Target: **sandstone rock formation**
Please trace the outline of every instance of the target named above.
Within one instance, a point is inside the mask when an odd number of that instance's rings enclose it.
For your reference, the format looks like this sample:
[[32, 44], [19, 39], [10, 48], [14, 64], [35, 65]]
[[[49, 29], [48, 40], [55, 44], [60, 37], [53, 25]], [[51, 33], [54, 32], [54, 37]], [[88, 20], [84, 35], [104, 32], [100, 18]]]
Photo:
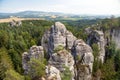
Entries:
[[17, 21], [13, 20], [9, 23], [11, 27], [16, 26], [21, 26], [22, 24], [22, 22], [21, 21]]
[[111, 37], [112, 41], [116, 44], [117, 49], [120, 49], [120, 43], [119, 45], [120, 41], [120, 30], [118, 29], [113, 29], [111, 32]]
[[[46, 70], [45, 71], [47, 76], [47, 80], [52, 79], [56, 80], [60, 80], [62, 79], [60, 74], [61, 72], [61, 74], [65, 72], [65, 70], [69, 69], [71, 76], [70, 75], [71, 80], [91, 80], [92, 69], [94, 58], [93, 56], [91, 47], [84, 42], [83, 40], [79, 39], [78, 39], [69, 31], [68, 31], [64, 25], [65, 24], [59, 23], [61, 22], [57, 22], [53, 25], [52, 25], [50, 29], [44, 33], [43, 38], [42, 36], [41, 45], [43, 46], [34, 46], [30, 48], [29, 52], [24, 52], [22, 58], [23, 69], [24, 69], [26, 74], [28, 73], [29, 67], [28, 60], [29, 62], [31, 58], [39, 59], [40, 61], [44, 58], [44, 54], [43, 49], [45, 49], [50, 58], [48, 60], [48, 66], [46, 66]], [[100, 35], [99, 37], [95, 37], [97, 40], [100, 36], [100, 41], [98, 41], [98, 43], [102, 43], [100, 42], [102, 39]], [[90, 37], [90, 41], [92, 40]]]
[[92, 50], [90, 46], [86, 44], [83, 40], [79, 39], [75, 41], [72, 49], [76, 64], [77, 70], [77, 74], [76, 72], [77, 76], [77, 80], [91, 80], [92, 70], [94, 59], [92, 52]]
[[25, 74], [28, 74], [29, 66], [28, 62], [32, 59], [34, 58], [35, 59], [40, 59], [38, 60], [42, 61], [44, 57], [44, 53], [43, 48], [42, 46], [32, 46], [29, 51], [30, 52], [24, 52], [22, 56], [22, 62], [23, 68], [25, 72]]
[[73, 44], [74, 40], [76, 40], [76, 39], [75, 35], [74, 37], [72, 33], [65, 29], [67, 28], [64, 26], [65, 25], [59, 22], [56, 22], [55, 24], [51, 26], [50, 30], [46, 31], [42, 38], [42, 39], [41, 43], [44, 48], [47, 52], [47, 54], [48, 52], [50, 56], [52, 54], [54, 49], [58, 46], [61, 45], [66, 48], [71, 49], [71, 48]]
[[46, 71], [45, 69], [46, 76], [46, 80], [61, 80], [60, 71], [56, 68], [50, 65], [46, 66]]
[[87, 43], [92, 46], [93, 43], [96, 43], [98, 46], [99, 50], [99, 54], [98, 58], [100, 59], [102, 63], [104, 62], [105, 54], [105, 45], [106, 43], [104, 37], [104, 33], [102, 31], [95, 30], [91, 31], [91, 33], [89, 35]]
[[[65, 68], [63, 65], [68, 66], [71, 71], [73, 76], [72, 79], [74, 80], [74, 76], [76, 77], [77, 75], [77, 80], [90, 80], [91, 78], [92, 71], [92, 67], [94, 59], [92, 52], [92, 50], [90, 46], [89, 46], [83, 41], [81, 39], [77, 40], [77, 39], [71, 32], [67, 30], [65, 26], [61, 23], [60, 22], [56, 22], [50, 29], [51, 30], [46, 31], [42, 38], [42, 42], [41, 40], [42, 45], [50, 56], [49, 63], [51, 65], [55, 67], [59, 70], [61, 71], [59, 72], [63, 72]], [[63, 50], [61, 50], [55, 53], [54, 51], [59, 45], [64, 46], [62, 47], [66, 48]], [[74, 63], [74, 60], [75, 59], [75, 65], [76, 63], [77, 67], [77, 70], [74, 70], [74, 65], [73, 67]], [[66, 49], [69, 49], [71, 52], [70, 54], [68, 51], [64, 50]], [[81, 58], [79, 59], [81, 60], [76, 60], [76, 56], [77, 57]], [[84, 68], [84, 72], [83, 73], [81, 68], [81, 67], [83, 68]], [[78, 67], [79, 65], [78, 66], [77, 64], [80, 64], [82, 66]], [[72, 53], [72, 55], [71, 55], [71, 53]], [[74, 56], [72, 57], [72, 56], [73, 55]], [[78, 72], [75, 72], [76, 71]], [[83, 74], [85, 75], [82, 75]], [[73, 58], [74, 57], [74, 58], [74, 59]]]
[[65, 67], [68, 67], [71, 72], [71, 73], [73, 77], [72, 76], [73, 79], [71, 80], [74, 80], [74, 60], [72, 55], [70, 55], [72, 54], [65, 50], [61, 50], [56, 53], [53, 53], [50, 59], [49, 60], [49, 64], [55, 67], [59, 70], [60, 70], [61, 73], [65, 71]]

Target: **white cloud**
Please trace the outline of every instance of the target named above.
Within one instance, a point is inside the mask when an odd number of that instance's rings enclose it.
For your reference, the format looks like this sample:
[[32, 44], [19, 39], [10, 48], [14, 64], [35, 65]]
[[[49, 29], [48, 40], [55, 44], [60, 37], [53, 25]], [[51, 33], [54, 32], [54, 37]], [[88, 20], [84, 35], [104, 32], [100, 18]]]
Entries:
[[[7, 3], [4, 3], [5, 6], [2, 7], [4, 8], [0, 8], [2, 9], [0, 10], [7, 11], [8, 8], [8, 11], [14, 11], [29, 10], [43, 11], [58, 12], [70, 13], [81, 14], [120, 14], [120, 0], [32, 0], [28, 3], [27, 1], [23, 0], [21, 0], [22, 4], [21, 5], [19, 4], [10, 6], [12, 5], [9, 3], [7, 4], [9, 5], [5, 5]], [[12, 1], [11, 3], [13, 3]]]
[[119, 0], [59, 0], [61, 1], [57, 3], [53, 2], [55, 3], [52, 5], [44, 5], [47, 6], [43, 8], [43, 10], [48, 11], [52, 11], [56, 12], [54, 11], [61, 12], [69, 13], [82, 14], [120, 14], [120, 4]]

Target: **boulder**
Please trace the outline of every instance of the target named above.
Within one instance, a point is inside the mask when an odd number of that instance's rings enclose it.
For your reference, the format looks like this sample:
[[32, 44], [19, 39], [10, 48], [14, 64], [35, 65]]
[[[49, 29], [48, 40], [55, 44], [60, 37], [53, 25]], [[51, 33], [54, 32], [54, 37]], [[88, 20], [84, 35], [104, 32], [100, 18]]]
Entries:
[[22, 62], [23, 68], [25, 72], [23, 73], [28, 74], [29, 66], [28, 62], [32, 59], [37, 59], [41, 61], [44, 59], [44, 54], [43, 47], [41, 46], [32, 46], [29, 51], [30, 52], [24, 52], [22, 56]]
[[65, 25], [59, 22], [55, 22], [55, 24], [51, 26], [51, 28], [47, 31], [45, 32], [42, 38], [41, 43], [41, 44], [49, 55], [51, 56], [51, 55], [56, 47], [60, 45], [61, 45], [66, 48], [71, 49], [72, 46], [74, 41], [76, 38], [77, 37], [73, 36], [73, 34], [69, 31], [66, 29]]
[[11, 27], [16, 26], [17, 26], [17, 27], [22, 25], [22, 21], [17, 21], [13, 20], [9, 23]]
[[92, 46], [93, 43], [96, 43], [97, 44], [100, 51], [99, 52], [99, 56], [98, 57], [100, 61], [101, 59], [102, 64], [104, 62], [105, 54], [105, 48], [106, 42], [104, 38], [104, 33], [102, 31], [94, 30], [89, 34], [89, 36], [87, 42], [88, 44]]
[[45, 67], [47, 68], [45, 70], [46, 76], [46, 80], [61, 80], [60, 71], [56, 68], [50, 65], [49, 65]]
[[51, 58], [49, 60], [49, 64], [57, 68], [61, 73], [64, 72], [66, 67], [69, 68], [70, 71], [72, 75], [73, 80], [74, 80], [74, 60], [72, 55], [70, 54], [72, 53], [70, 53], [64, 49], [65, 50], [61, 50], [57, 52], [52, 54]]
[[94, 56], [93, 56], [91, 47], [84, 42], [83, 40], [79, 39], [77, 41], [76, 39], [73, 45], [72, 52], [75, 59], [75, 63], [77, 64], [75, 64], [77, 69], [76, 71], [77, 77], [76, 75], [77, 80], [91, 80], [92, 70], [94, 60]]

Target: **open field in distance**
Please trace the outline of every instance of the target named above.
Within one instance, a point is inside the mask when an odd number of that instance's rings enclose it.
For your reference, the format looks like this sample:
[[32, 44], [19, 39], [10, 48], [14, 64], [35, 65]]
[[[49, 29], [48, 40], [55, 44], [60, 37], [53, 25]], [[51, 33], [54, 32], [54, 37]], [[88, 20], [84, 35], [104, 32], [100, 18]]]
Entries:
[[43, 18], [20, 18], [16, 17], [12, 17], [10, 18], [0, 19], [0, 23], [6, 23], [10, 22], [14, 20], [14, 21], [18, 21], [29, 20], [46, 20]]

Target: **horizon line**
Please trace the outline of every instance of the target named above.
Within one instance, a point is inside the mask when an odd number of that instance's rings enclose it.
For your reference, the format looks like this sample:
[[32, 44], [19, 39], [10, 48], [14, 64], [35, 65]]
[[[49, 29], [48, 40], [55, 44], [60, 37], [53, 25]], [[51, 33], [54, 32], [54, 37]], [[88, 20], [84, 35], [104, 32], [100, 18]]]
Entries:
[[31, 11], [35, 12], [39, 12], [52, 13], [59, 13], [64, 14], [77, 15], [87, 15], [94, 16], [92, 15], [99, 16], [110, 16], [114, 15], [115, 16], [120, 15], [120, 14], [95, 14], [83, 13], [85, 14], [81, 13], [82, 14], [78, 13], [80, 14], [70, 13], [63, 12], [51, 11], [45, 11], [33, 10], [23, 10], [19, 11], [9, 12], [10, 11], [6, 12], [5, 11], [3, 12], [4, 11], [0, 12], [1, 13], [10, 13], [11, 14], [23, 12], [28, 12], [26, 11], [31, 12], [29, 11], [33, 12]]

